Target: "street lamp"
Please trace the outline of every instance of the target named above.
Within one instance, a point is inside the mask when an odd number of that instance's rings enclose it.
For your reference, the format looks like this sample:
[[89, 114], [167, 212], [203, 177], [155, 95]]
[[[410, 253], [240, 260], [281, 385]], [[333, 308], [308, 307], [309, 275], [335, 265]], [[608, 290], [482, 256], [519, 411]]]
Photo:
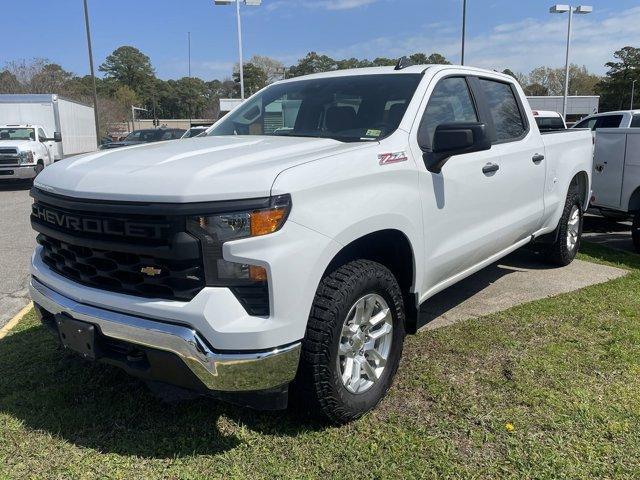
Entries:
[[634, 97], [635, 89], [635, 85], [637, 81], [637, 79], [636, 79], [632, 81], [631, 98], [630, 106], [630, 110], [633, 110]]
[[563, 106], [563, 117], [566, 122], [568, 97], [569, 77], [569, 58], [571, 34], [572, 22], [572, 17], [574, 13], [579, 14], [587, 14], [593, 11], [593, 6], [579, 6], [575, 7], [564, 4], [556, 4], [549, 9], [550, 13], [568, 13], [568, 22], [567, 39], [566, 50], [565, 73], [565, 80]]
[[262, 0], [214, 0], [214, 5], [228, 5], [234, 3], [236, 4], [237, 28], [238, 39], [239, 55], [239, 72], [241, 92], [241, 99], [244, 100], [245, 96], [243, 64], [242, 35], [240, 9], [240, 3], [241, 1], [248, 6], [261, 6]]
[[86, 33], [90, 68], [90, 72], [92, 83], [92, 91], [94, 107], [94, 116], [97, 144], [100, 145], [100, 138], [99, 117], [97, 95], [96, 79], [94, 70], [94, 66], [92, 48], [91, 38], [87, 0], [83, 0]]

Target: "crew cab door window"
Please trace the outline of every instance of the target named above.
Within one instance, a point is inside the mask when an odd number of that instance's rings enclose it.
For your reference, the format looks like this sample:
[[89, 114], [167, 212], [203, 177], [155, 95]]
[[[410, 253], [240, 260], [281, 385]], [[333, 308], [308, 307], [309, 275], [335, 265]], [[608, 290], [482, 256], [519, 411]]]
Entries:
[[498, 81], [480, 78], [479, 82], [488, 104], [489, 109], [494, 125], [496, 136], [496, 142], [502, 142], [515, 140], [522, 136], [526, 130], [526, 122], [523, 117], [511, 84]]
[[635, 128], [640, 127], [640, 114], [635, 114], [632, 119], [630, 126], [630, 127]]
[[421, 121], [420, 130], [426, 129], [428, 133], [428, 138], [431, 145], [433, 142], [433, 136], [438, 125], [447, 123], [458, 122], [477, 122], [478, 118], [471, 94], [465, 78], [461, 77], [450, 77], [442, 79], [437, 85], [432, 93]]

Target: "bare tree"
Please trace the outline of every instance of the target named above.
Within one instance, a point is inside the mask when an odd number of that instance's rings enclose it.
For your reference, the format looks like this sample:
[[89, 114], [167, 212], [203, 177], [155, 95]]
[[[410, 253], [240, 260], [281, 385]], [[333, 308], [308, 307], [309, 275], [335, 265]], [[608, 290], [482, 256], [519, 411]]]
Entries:
[[282, 79], [284, 75], [284, 65], [282, 62], [266, 56], [254, 55], [248, 62], [261, 69], [266, 75], [267, 84], [269, 84]]

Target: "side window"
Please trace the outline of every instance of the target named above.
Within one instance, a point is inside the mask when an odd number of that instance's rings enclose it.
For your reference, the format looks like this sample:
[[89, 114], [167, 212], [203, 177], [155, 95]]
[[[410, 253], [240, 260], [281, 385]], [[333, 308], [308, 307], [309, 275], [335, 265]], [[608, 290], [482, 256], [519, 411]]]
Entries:
[[597, 118], [594, 129], [605, 128], [619, 128], [622, 121], [623, 117], [622, 115], [606, 115]]
[[635, 114], [632, 119], [630, 126], [630, 127], [635, 128], [636, 128], [640, 127], [640, 114]]
[[38, 137], [40, 142], [45, 142], [46, 140], [47, 136], [43, 130], [42, 128], [38, 128]]
[[464, 77], [451, 77], [440, 80], [434, 89], [432, 93], [422, 118], [420, 126], [420, 130], [426, 129], [430, 143], [432, 144], [435, 131], [438, 125], [447, 123], [458, 122], [477, 122], [478, 118], [468, 86]]
[[486, 98], [493, 121], [496, 132], [496, 140], [499, 142], [513, 140], [521, 136], [526, 131], [526, 124], [519, 107], [512, 88], [510, 84], [492, 80], [484, 79], [480, 79], [480, 84]]

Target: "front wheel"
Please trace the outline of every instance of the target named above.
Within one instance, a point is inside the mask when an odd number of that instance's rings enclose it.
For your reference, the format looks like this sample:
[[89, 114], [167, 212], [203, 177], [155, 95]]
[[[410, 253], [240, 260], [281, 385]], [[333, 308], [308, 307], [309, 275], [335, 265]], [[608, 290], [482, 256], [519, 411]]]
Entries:
[[576, 188], [571, 187], [567, 196], [562, 216], [557, 229], [557, 236], [555, 242], [547, 247], [547, 257], [550, 262], [559, 266], [565, 266], [571, 263], [574, 259], [580, 247], [583, 224], [583, 215], [581, 198]]
[[640, 253], [640, 210], [635, 215], [633, 220], [632, 229], [632, 237], [635, 249], [637, 253]]
[[383, 265], [367, 260], [357, 260], [344, 265], [323, 278], [318, 288], [311, 311], [302, 350], [301, 365], [294, 385], [302, 395], [301, 399], [306, 405], [311, 406], [335, 423], [344, 423], [358, 418], [376, 406], [390, 388], [400, 361], [405, 333], [405, 320], [403, 299], [400, 288], [393, 274]]

